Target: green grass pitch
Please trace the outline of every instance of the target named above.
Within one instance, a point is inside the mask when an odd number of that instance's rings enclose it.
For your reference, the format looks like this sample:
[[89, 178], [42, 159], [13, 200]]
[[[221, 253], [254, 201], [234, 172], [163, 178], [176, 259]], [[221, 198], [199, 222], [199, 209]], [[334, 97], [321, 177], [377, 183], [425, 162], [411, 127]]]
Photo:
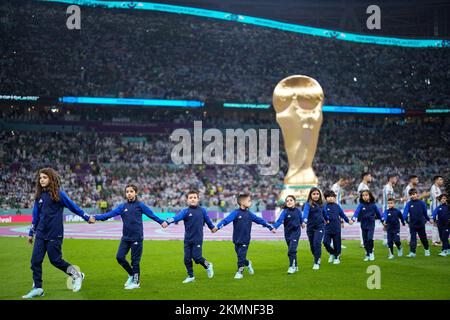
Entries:
[[[416, 259], [400, 258], [387, 260], [387, 249], [382, 246], [381, 241], [375, 241], [375, 250], [376, 260], [372, 262], [363, 262], [363, 249], [359, 247], [359, 241], [345, 241], [340, 265], [327, 264], [328, 254], [323, 252], [321, 270], [312, 270], [312, 258], [307, 241], [299, 241], [299, 272], [292, 275], [287, 274], [288, 261], [286, 244], [282, 241], [252, 241], [249, 248], [248, 257], [253, 263], [255, 273], [252, 277], [245, 271], [243, 280], [233, 279], [236, 268], [236, 257], [233, 245], [230, 241], [205, 241], [203, 252], [205, 257], [214, 264], [215, 276], [209, 280], [202, 266], [194, 265], [196, 281], [188, 284], [181, 284], [186, 275], [183, 260], [183, 241], [144, 241], [144, 249], [141, 265], [141, 288], [130, 291], [124, 290], [123, 285], [127, 277], [126, 273], [114, 259], [119, 244], [119, 240], [87, 240], [65, 239], [63, 247], [63, 258], [73, 264], [78, 265], [86, 275], [82, 290], [76, 294], [66, 288], [67, 276], [51, 265], [46, 256], [43, 266], [43, 284], [45, 296], [37, 299], [210, 299], [404, 299], [450, 299], [450, 257], [436, 256], [441, 248], [431, 247], [432, 257], [425, 257], [423, 247], [418, 247]], [[0, 237], [0, 299], [19, 299], [32, 288], [32, 280], [30, 266], [32, 247], [27, 243], [25, 238]], [[376, 265], [380, 267], [381, 275], [381, 289], [367, 289], [367, 280], [372, 275], [366, 272], [369, 265]]]

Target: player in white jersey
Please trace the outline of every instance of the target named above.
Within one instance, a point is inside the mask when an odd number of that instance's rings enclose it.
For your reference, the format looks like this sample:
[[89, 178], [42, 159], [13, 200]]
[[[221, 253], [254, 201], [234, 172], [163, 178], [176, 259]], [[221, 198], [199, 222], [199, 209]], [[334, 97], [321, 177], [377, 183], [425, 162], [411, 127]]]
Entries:
[[347, 181], [347, 180], [341, 177], [336, 183], [332, 185], [331, 189], [336, 195], [336, 203], [339, 205], [341, 205], [343, 191], [342, 188], [346, 186], [348, 182]]
[[[383, 210], [382, 212], [385, 212], [388, 208], [388, 199], [391, 198], [395, 199], [395, 195], [394, 188], [393, 188], [396, 184], [398, 180], [398, 176], [395, 174], [390, 174], [388, 177], [388, 181], [386, 185], [383, 188], [382, 194], [383, 194], [382, 204]], [[383, 230], [383, 245], [387, 247], [387, 232], [384, 227]]]
[[[433, 178], [434, 184], [431, 186], [430, 191], [430, 196], [431, 200], [430, 207], [430, 215], [432, 214], [435, 208], [439, 206], [439, 204], [437, 200], [437, 197], [442, 194], [440, 187], [443, 185], [444, 181], [442, 176], [436, 176]], [[440, 239], [439, 236], [439, 232], [437, 226], [433, 224], [432, 231], [432, 245], [437, 246], [441, 245]]]
[[[362, 180], [359, 185], [357, 191], [358, 199], [362, 191], [366, 190], [370, 190], [369, 185], [371, 183], [372, 179], [371, 174], [368, 172], [364, 172], [361, 174], [361, 178]], [[362, 235], [362, 231], [360, 227], [360, 237], [361, 247], [364, 247], [364, 243]]]

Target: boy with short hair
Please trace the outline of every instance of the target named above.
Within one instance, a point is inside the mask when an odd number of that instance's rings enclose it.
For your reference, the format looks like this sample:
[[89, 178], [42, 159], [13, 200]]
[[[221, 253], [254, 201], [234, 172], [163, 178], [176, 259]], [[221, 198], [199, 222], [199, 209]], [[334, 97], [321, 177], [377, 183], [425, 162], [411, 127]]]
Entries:
[[202, 255], [203, 233], [203, 227], [205, 222], [212, 231], [215, 227], [208, 215], [206, 209], [200, 206], [199, 205], [199, 192], [196, 190], [190, 190], [187, 194], [188, 207], [179, 212], [175, 217], [167, 219], [162, 225], [165, 229], [169, 224], [183, 220], [185, 228], [184, 247], [184, 261], [188, 275], [182, 283], [188, 283], [195, 280], [193, 269], [192, 259], [197, 264], [202, 265], [204, 269], [206, 269], [208, 278], [212, 278], [214, 274], [213, 268], [213, 264], [207, 261]]
[[388, 259], [394, 259], [394, 248], [393, 250], [394, 242], [398, 249], [398, 256], [400, 257], [404, 254], [401, 246], [400, 233], [400, 225], [399, 220], [401, 221], [403, 226], [405, 226], [405, 222], [402, 215], [401, 211], [395, 208], [395, 202], [394, 198], [387, 198], [387, 209], [384, 211], [381, 222], [382, 220], [383, 225], [387, 227], [387, 242], [389, 249], [390, 255], [389, 253]]
[[[440, 238], [442, 243], [442, 251], [438, 254], [445, 257], [450, 254], [449, 249], [449, 242], [448, 237], [449, 239], [450, 219], [450, 215], [447, 202], [447, 198], [446, 194], [442, 194], [437, 197], [437, 201], [441, 204], [432, 212], [432, 218], [431, 222], [437, 225], [439, 233]], [[437, 223], [435, 222], [437, 217]]]
[[243, 271], [246, 266], [250, 275], [254, 274], [254, 272], [251, 261], [246, 259], [247, 253], [251, 238], [251, 234], [252, 222], [262, 225], [275, 233], [275, 229], [263, 219], [257, 216], [248, 209], [251, 207], [251, 198], [249, 194], [240, 194], [237, 198], [237, 203], [239, 208], [233, 211], [218, 224], [216, 228], [214, 228], [212, 232], [216, 232], [231, 222], [233, 222], [233, 241], [238, 260], [237, 264], [238, 268], [234, 278], [239, 279], [243, 279]]
[[[340, 263], [341, 245], [341, 218], [346, 222], [353, 225], [353, 221], [348, 219], [340, 206], [336, 202], [336, 195], [332, 190], [328, 190], [324, 192], [324, 197], [327, 203], [325, 205], [323, 209], [325, 218], [326, 219], [325, 232], [323, 243], [326, 249], [330, 253], [329, 263], [338, 264]], [[333, 243], [333, 247], [331, 247], [331, 240]]]
[[418, 234], [421, 241], [424, 247], [425, 251], [425, 256], [430, 256], [429, 246], [427, 237], [425, 227], [426, 222], [430, 220], [427, 213], [427, 207], [424, 201], [420, 200], [417, 190], [418, 189], [412, 188], [409, 191], [410, 201], [407, 202], [403, 213], [403, 219], [408, 222], [411, 237], [410, 244], [410, 253], [406, 256], [413, 259], [416, 255], [416, 249], [417, 243], [416, 234]]

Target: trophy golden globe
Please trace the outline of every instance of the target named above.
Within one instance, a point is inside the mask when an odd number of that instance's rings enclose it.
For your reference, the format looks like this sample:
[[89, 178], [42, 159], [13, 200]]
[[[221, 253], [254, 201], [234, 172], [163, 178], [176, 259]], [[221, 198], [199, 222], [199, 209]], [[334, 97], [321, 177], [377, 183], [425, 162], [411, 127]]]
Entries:
[[279, 199], [280, 202], [284, 200], [287, 195], [294, 195], [298, 201], [305, 202], [311, 187], [317, 186], [318, 180], [312, 168], [312, 164], [317, 146], [321, 124], [323, 119], [322, 114], [322, 107], [324, 99], [323, 90], [317, 81], [311, 77], [300, 75], [295, 75], [286, 78], [280, 81], [275, 88], [273, 94], [273, 105], [276, 112], [276, 119], [282, 131], [283, 138], [289, 166], [284, 181], [284, 188], [281, 192]]

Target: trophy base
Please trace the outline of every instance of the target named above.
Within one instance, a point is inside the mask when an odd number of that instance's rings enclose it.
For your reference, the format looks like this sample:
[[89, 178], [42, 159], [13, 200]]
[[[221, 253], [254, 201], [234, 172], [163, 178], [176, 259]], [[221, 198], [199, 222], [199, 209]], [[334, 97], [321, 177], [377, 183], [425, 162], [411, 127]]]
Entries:
[[296, 201], [302, 204], [306, 202], [309, 192], [309, 190], [313, 187], [317, 187], [317, 185], [284, 185], [284, 189], [282, 190], [278, 199], [277, 203], [280, 204], [284, 203], [285, 199], [288, 195], [293, 195], [296, 199]]

